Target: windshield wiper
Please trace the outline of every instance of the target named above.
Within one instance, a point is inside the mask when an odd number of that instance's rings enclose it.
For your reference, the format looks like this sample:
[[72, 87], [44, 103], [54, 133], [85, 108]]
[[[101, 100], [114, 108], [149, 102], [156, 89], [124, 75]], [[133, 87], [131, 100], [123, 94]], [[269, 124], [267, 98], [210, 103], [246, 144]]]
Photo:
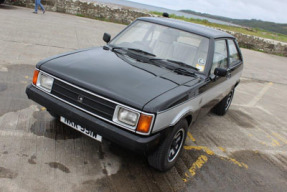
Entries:
[[188, 70], [181, 68], [176, 68], [172, 70], [174, 71], [174, 72], [182, 75], [191, 76], [195, 76], [195, 73], [191, 72], [188, 71]]
[[199, 69], [195, 67], [192, 66], [180, 61], [176, 61], [167, 59], [168, 62], [170, 62], [178, 64], [181, 66], [194, 69], [194, 70], [199, 71]]
[[[196, 76], [196, 74], [195, 73], [190, 71], [184, 68], [188, 68], [186, 67], [177, 67], [174, 65], [167, 64], [167, 60], [156, 58], [152, 59], [148, 59], [151, 61], [153, 61], [153, 63], [158, 63], [155, 61], [160, 61], [162, 64], [159, 66], [165, 68], [174, 72], [178, 74], [189, 76]], [[170, 62], [169, 60], [168, 62]], [[186, 63], [185, 65], [187, 65]]]
[[155, 57], [156, 57], [156, 55], [146, 51], [139, 49], [133, 48], [119, 47], [113, 47], [112, 50], [113, 52], [115, 49], [119, 49], [127, 51], [127, 50], [136, 52], [141, 53]]
[[128, 48], [128, 50], [133, 51], [140, 53], [141, 53], [155, 57], [156, 57], [156, 55], [146, 51], [139, 49], [132, 48]]

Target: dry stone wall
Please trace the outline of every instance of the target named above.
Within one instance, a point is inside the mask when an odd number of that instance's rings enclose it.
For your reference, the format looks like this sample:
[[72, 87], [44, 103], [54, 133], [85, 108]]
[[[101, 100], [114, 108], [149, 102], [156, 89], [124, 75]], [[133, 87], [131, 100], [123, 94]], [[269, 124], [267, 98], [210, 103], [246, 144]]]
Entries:
[[[41, 2], [44, 6], [46, 10], [51, 11], [64, 13], [76, 15], [86, 17], [99, 19], [118, 23], [129, 24], [134, 20], [139, 17], [152, 16], [152, 15], [133, 9], [127, 7], [113, 6], [107, 4], [103, 4], [95, 2], [91, 2], [83, 0], [42, 0]], [[6, 3], [25, 7], [34, 8], [34, 4], [35, 0], [6, 0]]]
[[246, 48], [261, 51], [267, 53], [279, 55], [287, 57], [287, 43], [277, 41], [273, 40], [266, 39], [254, 36], [229, 31], [225, 31], [236, 37], [238, 42], [240, 46]]
[[[52, 11], [70, 14], [76, 15], [108, 21], [126, 24], [130, 23], [138, 17], [151, 16], [150, 14], [134, 9], [127, 7], [106, 4], [102, 4], [97, 2], [91, 2], [87, 0], [43, 0], [41, 1], [47, 11]], [[280, 42], [253, 36], [227, 31], [229, 33], [233, 35], [237, 38], [239, 45], [246, 48], [258, 50], [263, 52], [285, 56], [287, 56], [287, 43]], [[25, 7], [34, 8], [34, 4], [35, 0], [6, 0], [6, 3]]]

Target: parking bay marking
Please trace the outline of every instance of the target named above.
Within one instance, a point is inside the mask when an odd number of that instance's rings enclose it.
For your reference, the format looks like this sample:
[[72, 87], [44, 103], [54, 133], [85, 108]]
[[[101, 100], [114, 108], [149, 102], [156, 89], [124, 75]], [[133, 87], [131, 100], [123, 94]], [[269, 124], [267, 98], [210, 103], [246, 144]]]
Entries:
[[12, 137], [35, 137], [35, 135], [31, 133], [23, 132], [21, 130], [21, 132], [13, 130], [13, 131], [0, 130], [0, 136], [7, 137], [11, 136]]
[[194, 142], [196, 142], [195, 138], [194, 138], [190, 132], [188, 130], [187, 134], [188, 138]]
[[273, 84], [274, 83], [270, 82], [264, 86], [261, 90], [253, 99], [254, 100], [252, 100], [246, 105], [251, 106], [255, 106], [258, 102], [259, 101], [260, 101], [265, 94]]
[[[200, 155], [197, 159], [191, 166], [188, 171], [188, 172], [185, 173], [185, 178], [183, 178], [184, 183], [185, 182], [189, 181], [192, 177], [196, 175], [196, 172], [202, 168], [208, 161], [208, 155], [212, 156], [215, 155], [216, 155], [212, 150], [207, 147], [203, 146], [184, 146], [184, 149], [187, 150], [191, 150], [204, 151], [207, 155], [202, 155]], [[242, 162], [240, 162], [233, 158], [227, 157], [220, 157], [220, 159], [228, 161], [242, 168], [248, 169], [248, 165]]]
[[287, 144], [287, 140], [277, 133], [276, 132], [272, 132], [273, 135], [284, 143]]
[[[255, 140], [259, 143], [266, 146], [271, 147], [279, 147], [285, 144], [287, 144], [287, 140], [281, 135], [273, 131], [270, 133], [267, 131], [259, 127], [258, 126], [257, 132], [250, 133], [250, 131], [248, 131], [247, 135], [251, 138]], [[265, 137], [264, 139], [256, 137], [258, 135], [265, 135]], [[258, 133], [261, 132], [261, 134]]]
[[[184, 146], [184, 149], [187, 150], [191, 150], [202, 151], [206, 153], [206, 155], [201, 155], [199, 156], [195, 162], [194, 161], [186, 173], [185, 171], [185, 176], [183, 179], [184, 182], [187, 182], [195, 176], [198, 170], [200, 170], [208, 161], [208, 157], [207, 155], [214, 156], [212, 155], [216, 155], [214, 151], [205, 146]], [[243, 168], [248, 169], [248, 165], [242, 162], [240, 162], [233, 158], [227, 157], [220, 157], [220, 159], [229, 161], [230, 162], [238, 166]], [[187, 132], [188, 138], [194, 142], [196, 141], [195, 139], [190, 132]], [[222, 147], [217, 147], [224, 152], [226, 152], [226, 150]]]

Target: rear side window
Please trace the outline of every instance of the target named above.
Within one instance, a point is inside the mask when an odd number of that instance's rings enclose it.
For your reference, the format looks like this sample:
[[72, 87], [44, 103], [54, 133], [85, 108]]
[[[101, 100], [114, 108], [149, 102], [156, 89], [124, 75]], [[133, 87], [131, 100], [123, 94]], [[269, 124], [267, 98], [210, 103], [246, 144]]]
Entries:
[[213, 74], [216, 67], [217, 68], [223, 68], [227, 69], [228, 68], [227, 55], [227, 48], [226, 41], [224, 40], [216, 40], [215, 42], [215, 46], [214, 53], [213, 62], [210, 74]]
[[239, 54], [234, 41], [232, 40], [228, 40], [229, 52], [230, 55], [229, 59], [230, 67], [231, 67], [235, 65], [241, 61]]

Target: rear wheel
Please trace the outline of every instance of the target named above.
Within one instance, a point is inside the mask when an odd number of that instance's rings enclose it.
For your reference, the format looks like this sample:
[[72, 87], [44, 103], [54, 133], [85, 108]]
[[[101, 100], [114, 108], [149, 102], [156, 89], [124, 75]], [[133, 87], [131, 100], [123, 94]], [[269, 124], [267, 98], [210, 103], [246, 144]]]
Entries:
[[149, 165], [160, 171], [165, 171], [171, 168], [176, 162], [183, 147], [186, 138], [188, 126], [187, 120], [183, 119], [175, 125], [170, 133], [161, 144], [157, 149], [157, 150], [152, 153], [148, 156], [148, 159]]
[[215, 106], [213, 112], [214, 110], [214, 113], [221, 116], [225, 115], [229, 108], [231, 104], [233, 97], [234, 93], [234, 89], [232, 89], [230, 93], [225, 97], [222, 100], [222, 101]]

